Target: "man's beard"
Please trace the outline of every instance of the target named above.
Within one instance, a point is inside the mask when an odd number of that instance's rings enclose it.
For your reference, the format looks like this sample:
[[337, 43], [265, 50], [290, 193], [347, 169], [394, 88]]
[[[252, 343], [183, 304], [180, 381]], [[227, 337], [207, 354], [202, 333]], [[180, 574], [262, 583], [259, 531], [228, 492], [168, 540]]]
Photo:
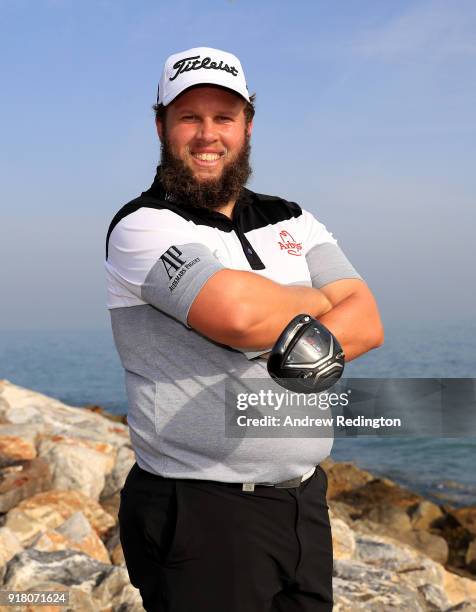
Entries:
[[199, 181], [195, 177], [192, 170], [178, 157], [173, 154], [167, 138], [162, 142], [161, 151], [160, 179], [167, 194], [177, 201], [193, 207], [202, 208], [213, 210], [225, 205], [229, 202], [238, 198], [241, 190], [247, 182], [252, 172], [249, 159], [251, 149], [249, 136], [245, 133], [245, 142], [234, 160], [224, 165], [221, 175], [217, 178], [207, 179]]

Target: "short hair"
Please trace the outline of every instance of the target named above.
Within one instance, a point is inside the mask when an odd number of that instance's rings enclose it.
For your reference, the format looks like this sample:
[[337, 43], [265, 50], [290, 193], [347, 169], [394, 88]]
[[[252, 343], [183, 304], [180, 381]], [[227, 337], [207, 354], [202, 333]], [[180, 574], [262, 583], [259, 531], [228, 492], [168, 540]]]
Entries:
[[[256, 94], [252, 94], [250, 97], [250, 102], [246, 101], [244, 112], [247, 125], [251, 122], [255, 114], [255, 104]], [[155, 119], [164, 122], [166, 115], [167, 107], [162, 104], [155, 103], [152, 107], [155, 113]]]

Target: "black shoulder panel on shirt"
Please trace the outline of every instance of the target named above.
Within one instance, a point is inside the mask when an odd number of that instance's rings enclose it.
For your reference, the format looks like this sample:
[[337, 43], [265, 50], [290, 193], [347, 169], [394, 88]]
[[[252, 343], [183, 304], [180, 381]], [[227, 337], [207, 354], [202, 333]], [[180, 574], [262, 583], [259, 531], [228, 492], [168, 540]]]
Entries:
[[301, 207], [296, 203], [287, 201], [279, 197], [256, 193], [244, 188], [233, 210], [233, 220], [218, 212], [187, 207], [173, 201], [152, 197], [145, 192], [140, 196], [123, 206], [116, 214], [112, 220], [107, 233], [106, 242], [106, 261], [108, 257], [109, 238], [113, 230], [122, 219], [143, 207], [159, 209], [168, 209], [185, 219], [199, 225], [207, 225], [228, 233], [236, 229], [241, 236], [246, 232], [262, 228], [295, 217], [299, 217], [302, 213]]
[[147, 206], [160, 209], [160, 201], [154, 200], [150, 200], [150, 203], [145, 203], [144, 200], [149, 200], [139, 195], [139, 197], [131, 201], [125, 205], [116, 213], [111, 222], [109, 226], [106, 238], [106, 261], [108, 257], [108, 253], [109, 239], [112, 232], [115, 227], [122, 219], [136, 211], [142, 207]]
[[245, 207], [239, 208], [239, 213], [236, 220], [243, 232], [247, 232], [281, 222], [294, 217], [299, 217], [302, 213], [302, 209], [297, 203], [284, 200], [285, 199], [279, 197], [256, 193], [245, 189], [244, 197], [250, 200], [250, 205]]

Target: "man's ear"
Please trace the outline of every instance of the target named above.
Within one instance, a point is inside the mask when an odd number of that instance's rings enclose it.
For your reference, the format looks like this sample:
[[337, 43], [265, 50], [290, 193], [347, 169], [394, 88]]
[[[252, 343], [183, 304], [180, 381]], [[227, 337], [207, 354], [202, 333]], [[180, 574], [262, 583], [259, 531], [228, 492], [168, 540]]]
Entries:
[[251, 137], [251, 135], [253, 127], [253, 120], [252, 120], [247, 124], [246, 129], [246, 130], [248, 137]]
[[156, 127], [158, 136], [161, 142], [163, 141], [164, 127], [163, 122], [159, 119], [157, 117], [156, 122]]

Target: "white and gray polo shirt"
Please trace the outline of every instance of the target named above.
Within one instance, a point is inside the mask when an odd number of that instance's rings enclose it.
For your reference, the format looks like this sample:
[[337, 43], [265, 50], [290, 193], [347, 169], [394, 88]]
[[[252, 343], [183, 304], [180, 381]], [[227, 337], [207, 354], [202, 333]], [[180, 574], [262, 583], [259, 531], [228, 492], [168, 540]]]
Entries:
[[[232, 379], [268, 379], [265, 360], [254, 358], [260, 353], [248, 353], [213, 342], [186, 325], [188, 313], [195, 298], [210, 277], [224, 268], [254, 272], [279, 283], [320, 287], [339, 279], [360, 277], [323, 224], [297, 204], [244, 189], [234, 208], [232, 220], [216, 211], [199, 210], [168, 200], [157, 178], [151, 188], [122, 208], [112, 220], [107, 236], [106, 263], [108, 301], [115, 343], [124, 369], [129, 404], [128, 421], [137, 462], [142, 469], [167, 477], [236, 482], [276, 483], [304, 474], [329, 455], [332, 445], [332, 438], [232, 438], [225, 436], [225, 382]], [[218, 309], [211, 316], [221, 317]]]

